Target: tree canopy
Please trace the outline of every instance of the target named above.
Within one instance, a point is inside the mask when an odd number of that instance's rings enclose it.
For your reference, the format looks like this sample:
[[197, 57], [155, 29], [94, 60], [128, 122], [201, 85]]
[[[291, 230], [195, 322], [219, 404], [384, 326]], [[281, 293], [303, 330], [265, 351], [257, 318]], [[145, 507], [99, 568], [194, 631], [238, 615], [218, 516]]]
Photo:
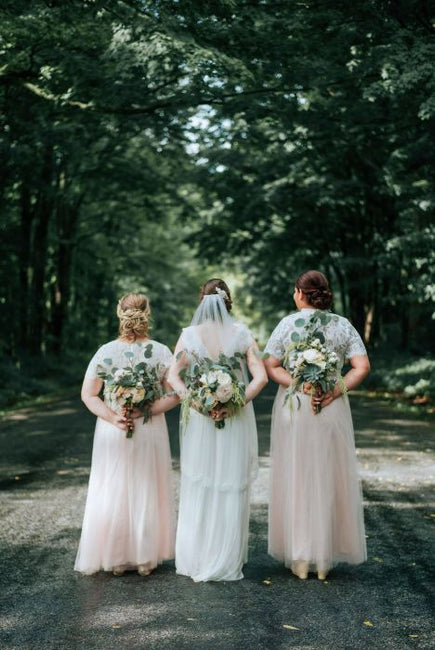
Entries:
[[372, 345], [387, 339], [402, 347], [428, 346], [435, 287], [430, 275], [434, 260], [433, 183], [431, 160], [434, 115], [433, 24], [428, 1], [402, 0], [272, 2], [268, 0], [148, 1], [140, 0], [13, 0], [1, 2], [0, 42], [1, 270], [0, 320], [3, 352], [10, 356], [60, 354], [66, 349], [89, 351], [113, 333], [115, 303], [122, 292], [135, 289], [147, 290], [153, 304], [156, 336], [172, 344], [191, 312], [208, 268], [223, 269], [241, 278], [238, 302], [264, 335], [290, 305], [290, 288], [299, 272], [311, 267], [323, 270], [333, 281], [337, 309], [350, 317]]

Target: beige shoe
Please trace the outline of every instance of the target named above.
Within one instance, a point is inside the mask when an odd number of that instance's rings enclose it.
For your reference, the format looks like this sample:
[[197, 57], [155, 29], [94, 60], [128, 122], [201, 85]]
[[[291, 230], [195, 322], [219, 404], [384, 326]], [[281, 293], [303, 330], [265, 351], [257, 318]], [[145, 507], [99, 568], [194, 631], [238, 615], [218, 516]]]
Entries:
[[137, 571], [140, 576], [147, 576], [151, 574], [153, 570], [153, 569], [150, 563], [145, 563], [147, 564], [142, 564], [137, 566]]
[[318, 573], [318, 579], [320, 580], [324, 580], [326, 579], [328, 575], [328, 571], [326, 570], [319, 570]]
[[124, 575], [125, 570], [123, 566], [117, 566], [113, 568], [112, 573], [115, 576], [120, 576]]
[[304, 561], [299, 561], [292, 563], [292, 567], [291, 569], [293, 574], [303, 580], [307, 579], [308, 575], [308, 563]]

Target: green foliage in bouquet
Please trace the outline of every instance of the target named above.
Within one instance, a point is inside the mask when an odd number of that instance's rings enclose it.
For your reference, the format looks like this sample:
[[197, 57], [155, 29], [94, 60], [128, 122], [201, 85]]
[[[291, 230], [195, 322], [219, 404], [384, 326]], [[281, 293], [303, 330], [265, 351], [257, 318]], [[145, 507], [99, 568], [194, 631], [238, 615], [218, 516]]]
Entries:
[[[112, 359], [107, 358], [102, 361], [107, 368], [99, 366], [98, 376], [105, 381], [105, 394], [120, 406], [126, 408], [127, 418], [131, 413], [133, 408], [142, 409], [144, 414], [143, 422], [147, 422], [150, 418], [151, 407], [154, 401], [163, 396], [160, 378], [161, 370], [160, 364], [151, 365], [143, 361], [133, 365], [134, 354], [128, 351], [123, 354], [128, 359], [129, 365], [121, 368], [113, 366]], [[144, 354], [145, 360], [152, 357], [152, 343], [145, 347]], [[131, 438], [135, 428], [129, 425], [126, 437]]]
[[[188, 397], [182, 401], [182, 420], [185, 425], [188, 421], [190, 408], [194, 408], [204, 415], [208, 415], [214, 410], [226, 406], [234, 416], [245, 404], [245, 384], [237, 377], [237, 371], [241, 371], [240, 360], [244, 358], [243, 354], [237, 352], [234, 356], [229, 357], [222, 353], [216, 361], [206, 357], [202, 358], [195, 356], [193, 361], [187, 368], [182, 371], [181, 375], [188, 389]], [[215, 427], [220, 429], [225, 427], [225, 419], [215, 421]]]
[[[293, 382], [285, 395], [291, 410], [293, 405], [292, 398], [295, 394], [300, 409], [300, 401], [297, 392], [305, 382], [312, 384], [312, 395], [325, 393], [333, 389], [336, 383], [340, 384], [342, 392], [346, 390], [343, 382], [338, 372], [338, 357], [334, 351], [329, 349], [325, 344], [325, 336], [321, 328], [338, 319], [336, 315], [317, 310], [307, 319], [300, 317], [295, 321], [295, 326], [303, 329], [301, 333], [294, 331], [291, 335], [291, 341], [286, 350], [284, 360], [284, 367], [290, 372]], [[316, 413], [320, 412], [322, 406], [316, 405]]]

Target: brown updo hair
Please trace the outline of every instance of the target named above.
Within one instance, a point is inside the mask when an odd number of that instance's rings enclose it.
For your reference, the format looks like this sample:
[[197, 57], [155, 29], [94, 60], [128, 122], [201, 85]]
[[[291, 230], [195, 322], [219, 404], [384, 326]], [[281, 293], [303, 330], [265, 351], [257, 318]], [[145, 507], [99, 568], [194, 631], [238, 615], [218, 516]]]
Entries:
[[148, 297], [142, 293], [130, 293], [121, 297], [117, 306], [117, 315], [119, 319], [119, 337], [133, 342], [138, 338], [147, 337], [149, 332], [150, 324], [149, 324], [151, 312]]
[[299, 275], [296, 281], [295, 285], [297, 289], [301, 290], [306, 297], [308, 304], [318, 309], [329, 309], [331, 308], [333, 296], [326, 278], [321, 272], [314, 270], [309, 270]]
[[222, 279], [216, 278], [212, 278], [205, 283], [201, 289], [200, 294], [200, 301], [205, 295], [209, 295], [219, 293], [215, 290], [218, 289], [225, 291], [227, 295], [227, 298], [224, 298], [225, 305], [228, 312], [231, 312], [232, 306], [232, 300], [230, 291], [228, 286]]

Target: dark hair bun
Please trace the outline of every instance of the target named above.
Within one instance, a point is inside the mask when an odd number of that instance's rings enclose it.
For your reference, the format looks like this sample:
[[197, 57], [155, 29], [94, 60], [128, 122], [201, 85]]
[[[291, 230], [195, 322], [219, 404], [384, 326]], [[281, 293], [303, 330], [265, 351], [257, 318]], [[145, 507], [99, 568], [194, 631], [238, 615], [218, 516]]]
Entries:
[[316, 289], [318, 290], [308, 291], [306, 293], [309, 304], [318, 309], [329, 309], [331, 305], [332, 299], [332, 293], [327, 289]]
[[296, 287], [304, 293], [309, 304], [317, 309], [330, 309], [332, 304], [332, 296], [327, 279], [321, 272], [315, 270], [311, 270], [300, 274], [296, 281]]

